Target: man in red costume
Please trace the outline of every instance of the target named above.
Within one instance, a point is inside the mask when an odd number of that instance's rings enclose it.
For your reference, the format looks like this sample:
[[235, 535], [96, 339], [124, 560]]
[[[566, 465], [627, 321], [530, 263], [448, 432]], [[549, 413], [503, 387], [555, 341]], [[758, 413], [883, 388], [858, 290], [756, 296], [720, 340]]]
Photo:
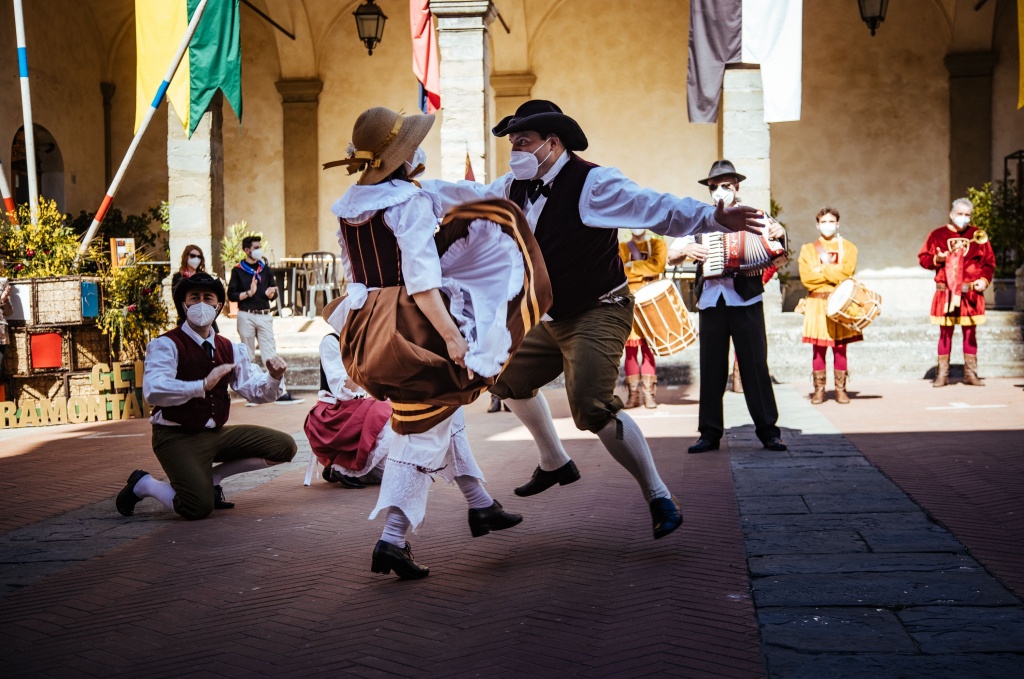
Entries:
[[942, 387], [948, 385], [949, 363], [954, 327], [959, 324], [962, 328], [964, 361], [964, 384], [976, 386], [984, 386], [977, 374], [977, 345], [976, 328], [985, 322], [985, 305], [983, 293], [991, 281], [995, 267], [995, 255], [985, 232], [970, 223], [973, 209], [972, 203], [967, 198], [957, 198], [952, 205], [949, 223], [931, 231], [918, 256], [922, 267], [935, 271], [936, 291], [933, 298], [930, 314], [932, 323], [940, 326], [938, 346], [938, 365], [933, 387]]

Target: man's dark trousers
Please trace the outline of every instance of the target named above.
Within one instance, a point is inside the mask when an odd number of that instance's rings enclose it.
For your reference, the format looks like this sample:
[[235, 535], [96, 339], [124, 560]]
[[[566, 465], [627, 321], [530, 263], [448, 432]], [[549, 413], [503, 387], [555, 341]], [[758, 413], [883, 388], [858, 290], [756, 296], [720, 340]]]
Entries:
[[699, 329], [700, 337], [700, 398], [698, 427], [702, 438], [717, 442], [722, 438], [724, 431], [723, 400], [729, 372], [729, 342], [731, 337], [734, 344], [747, 406], [755, 425], [757, 437], [763, 441], [782, 434], [777, 426], [778, 412], [767, 364], [767, 344], [762, 301], [746, 306], [726, 306], [724, 298], [720, 298], [717, 305], [700, 311]]

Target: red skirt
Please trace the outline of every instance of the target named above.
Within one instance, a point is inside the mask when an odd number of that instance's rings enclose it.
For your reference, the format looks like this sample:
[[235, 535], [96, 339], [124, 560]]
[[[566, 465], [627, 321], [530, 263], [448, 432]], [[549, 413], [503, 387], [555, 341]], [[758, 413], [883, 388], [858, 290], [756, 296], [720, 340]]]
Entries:
[[391, 415], [392, 408], [389, 403], [370, 398], [336, 401], [333, 405], [322, 401], [317, 403], [307, 416], [303, 427], [313, 452], [324, 467], [336, 464], [346, 469], [359, 470], [366, 465], [378, 437]]
[[960, 304], [947, 311], [952, 293], [947, 289], [937, 289], [934, 294], [930, 311], [931, 324], [950, 326], [955, 325], [979, 325], [985, 323], [985, 302], [983, 293], [979, 293], [971, 287], [968, 291], [961, 294]]

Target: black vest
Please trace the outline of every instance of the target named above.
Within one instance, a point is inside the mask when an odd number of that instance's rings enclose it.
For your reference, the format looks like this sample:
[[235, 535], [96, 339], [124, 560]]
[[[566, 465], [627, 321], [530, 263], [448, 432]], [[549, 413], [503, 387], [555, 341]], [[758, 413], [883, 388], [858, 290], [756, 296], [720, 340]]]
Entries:
[[[625, 284], [626, 279], [618, 248], [617, 229], [590, 228], [582, 222], [579, 211], [579, 202], [587, 175], [596, 165], [583, 160], [574, 154], [570, 154], [570, 159], [551, 182], [551, 190], [538, 220], [534, 234], [547, 266], [554, 301], [548, 313], [555, 320], [563, 320], [595, 307], [600, 297]], [[509, 198], [526, 210], [528, 181], [513, 180], [509, 190]]]
[[[219, 430], [227, 421], [230, 408], [230, 397], [228, 393], [230, 377], [225, 375], [213, 389], [202, 397], [193, 398], [183, 404], [175, 406], [154, 406], [154, 412], [160, 412], [165, 419], [192, 431], [203, 431], [211, 417]], [[234, 362], [234, 351], [232, 343], [221, 335], [216, 335], [214, 342], [214, 359], [210, 359], [203, 348], [178, 327], [162, 335], [173, 341], [178, 351], [178, 365], [175, 379], [186, 381], [205, 380], [211, 369], [222, 364]]]

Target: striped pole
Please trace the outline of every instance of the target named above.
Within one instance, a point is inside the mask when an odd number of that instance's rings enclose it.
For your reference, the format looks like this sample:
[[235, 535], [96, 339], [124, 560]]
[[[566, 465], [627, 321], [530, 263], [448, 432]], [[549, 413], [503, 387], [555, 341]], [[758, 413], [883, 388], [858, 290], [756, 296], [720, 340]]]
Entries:
[[194, 13], [183, 38], [141, 124], [132, 141], [116, 173], [75, 257], [72, 268], [77, 269], [79, 262], [86, 252], [91, 241], [95, 236], [111, 204], [129, 164], [130, 164], [141, 140], [160, 105], [179, 65], [186, 51], [207, 4], [208, 0], [201, 0]]
[[38, 218], [38, 192], [33, 119], [31, 103], [27, 55], [22, 4], [22, 0], [13, 0], [15, 19], [23, 115], [24, 134], [29, 190], [30, 210], [32, 223], [36, 225]]
[[4, 170], [0, 160], [0, 198], [2, 198], [4, 212], [8, 215], [8, 218], [12, 224], [17, 224], [18, 220], [16, 210], [16, 204], [11, 194]]

